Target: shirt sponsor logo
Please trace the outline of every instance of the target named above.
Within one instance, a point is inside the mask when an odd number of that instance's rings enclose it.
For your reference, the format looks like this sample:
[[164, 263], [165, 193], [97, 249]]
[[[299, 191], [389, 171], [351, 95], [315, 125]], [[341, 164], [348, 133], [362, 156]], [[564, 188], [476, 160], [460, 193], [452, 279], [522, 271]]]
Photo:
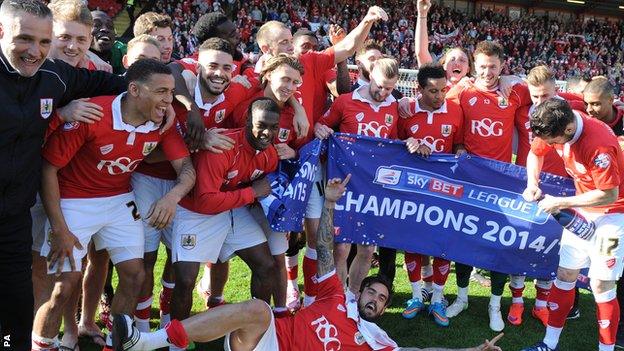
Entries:
[[193, 249], [196, 245], [196, 235], [194, 234], [183, 234], [181, 238], [181, 247], [185, 249], [189, 250]]
[[79, 125], [79, 122], [75, 121], [73, 122], [68, 122], [64, 123], [63, 128], [64, 131], [69, 131], [78, 129]]
[[215, 123], [220, 123], [224, 120], [225, 116], [225, 109], [221, 109], [215, 113]]
[[100, 151], [102, 155], [105, 155], [109, 153], [113, 150], [114, 146], [113, 144], [109, 144], [100, 147]]
[[290, 131], [289, 129], [284, 128], [280, 128], [278, 135], [278, 140], [281, 142], [285, 142], [289, 139]]
[[451, 135], [452, 131], [452, 126], [448, 124], [442, 124], [441, 127], [441, 132], [442, 136], [447, 137], [448, 137]]
[[128, 157], [120, 157], [115, 160], [101, 160], [97, 166], [97, 169], [100, 171], [104, 169], [111, 175], [120, 175], [120, 174], [133, 172], [140, 163], [142, 159], [133, 160]]
[[498, 136], [502, 136], [503, 132], [503, 125], [501, 121], [494, 121], [490, 118], [484, 118], [480, 120], [475, 120], [471, 121], [471, 130], [472, 134], [477, 134], [483, 137]]
[[610, 157], [608, 154], [602, 153], [601, 152], [594, 160], [594, 164], [598, 167], [604, 169], [606, 169], [610, 164]]
[[389, 130], [388, 126], [383, 125], [376, 121], [372, 121], [368, 123], [358, 123], [358, 130], [357, 134], [362, 135], [375, 137], [382, 138], [387, 138]]
[[40, 101], [40, 111], [41, 117], [45, 119], [49, 118], [52, 113], [53, 109], [53, 99], [51, 98], [41, 98]]
[[146, 156], [152, 152], [156, 147], [158, 143], [159, 142], [145, 142], [143, 146], [142, 154], [145, 156]]
[[323, 315], [312, 322], [310, 325], [315, 328], [315, 332], [319, 341], [323, 344], [323, 351], [333, 351], [341, 349], [341, 341], [337, 338], [338, 334], [338, 329], [328, 321], [324, 315]]
[[419, 144], [421, 144], [425, 145], [430, 148], [432, 152], [442, 152], [444, 149], [445, 144], [445, 140], [443, 139], [438, 139], [431, 136], [427, 136], [423, 138], [418, 138], [416, 139]]

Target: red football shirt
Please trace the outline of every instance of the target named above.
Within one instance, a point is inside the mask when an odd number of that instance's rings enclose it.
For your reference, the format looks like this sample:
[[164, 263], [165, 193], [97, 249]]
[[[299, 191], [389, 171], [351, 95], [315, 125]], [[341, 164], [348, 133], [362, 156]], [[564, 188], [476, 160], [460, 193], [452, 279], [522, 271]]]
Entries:
[[[297, 150], [304, 144], [297, 142], [297, 137], [293, 122], [294, 118], [294, 109], [287, 103], [280, 109], [279, 131], [274, 140], [274, 144], [286, 143], [293, 149]], [[264, 96], [264, 91], [261, 90], [256, 92], [252, 97], [241, 103], [234, 109], [232, 120], [233, 124], [232, 127], [237, 128], [245, 128], [247, 121], [247, 111], [252, 101], [257, 98]]]
[[249, 143], [246, 138], [244, 129], [237, 129], [225, 134], [235, 140], [235, 146], [230, 150], [225, 151], [221, 154], [212, 153], [207, 151], [200, 151], [192, 156], [197, 176], [195, 187], [179, 204], [187, 209], [199, 213], [212, 215], [253, 203], [256, 195], [250, 185], [252, 181], [259, 178], [265, 174], [272, 172], [277, 168], [278, 158], [275, 148], [271, 146], [262, 151], [255, 150]]
[[[357, 320], [349, 317], [347, 313], [343, 285], [335, 273], [320, 279], [318, 285], [318, 293], [313, 304], [299, 311], [293, 317], [280, 318], [275, 320], [276, 332], [280, 350], [320, 351], [318, 350], [364, 351], [373, 350], [369, 345], [358, 328]], [[388, 346], [378, 349], [386, 351], [395, 350], [397, 347]]]
[[[313, 114], [315, 123], [319, 120], [322, 115], [328, 110], [328, 96], [330, 92], [328, 88], [328, 84], [330, 84], [336, 80], [337, 73], [335, 67], [323, 73], [323, 79], [319, 79], [317, 82], [317, 85], [315, 89], [314, 104], [313, 103], [314, 110]], [[310, 126], [313, 128], [313, 125]]]
[[586, 211], [605, 213], [624, 213], [624, 155], [612, 130], [604, 123], [575, 111], [577, 126], [577, 130], [572, 140], [562, 145], [549, 145], [540, 138], [534, 138], [531, 147], [531, 151], [538, 156], [545, 156], [552, 147], [563, 157], [567, 172], [574, 180], [577, 193], [580, 194], [597, 189], [605, 190], [619, 187], [619, 195], [615, 203], [603, 206], [585, 207]]
[[89, 100], [103, 107], [104, 116], [100, 121], [90, 124], [76, 122], [66, 123], [55, 131], [48, 139], [43, 151], [43, 157], [50, 163], [60, 169], [58, 174], [61, 198], [93, 198], [119, 195], [130, 191], [130, 175], [144, 158], [160, 144], [168, 160], [174, 160], [189, 156], [188, 151], [181, 137], [173, 128], [161, 135], [158, 126], [151, 121], [137, 127], [126, 124], [121, 116], [121, 100], [125, 93], [117, 96], [102, 96]]
[[528, 94], [524, 91], [528, 88], [521, 84], [517, 84], [513, 88], [509, 98], [505, 98], [497, 91], [481, 91], [473, 85], [463, 90], [458, 96], [458, 100], [464, 112], [464, 143], [466, 150], [470, 153], [478, 156], [511, 163], [512, 153], [512, 143], [515, 113], [520, 107], [530, 104], [530, 98], [527, 102]]
[[310, 124], [309, 132], [306, 140], [310, 140], [314, 138], [314, 124], [321, 116], [319, 109], [315, 107], [317, 96], [317, 92], [320, 88], [320, 84], [325, 84], [326, 80], [326, 72], [335, 66], [335, 56], [333, 46], [323, 51], [310, 51], [300, 56], [299, 59], [304, 68], [303, 83], [299, 89], [302, 97], [302, 104], [306, 112], [307, 117]]
[[368, 85], [359, 88], [350, 93], [340, 95], [334, 102], [331, 107], [319, 122], [331, 128], [338, 127], [340, 132], [364, 135], [373, 137], [395, 139], [397, 138], [398, 112], [398, 103], [394, 97], [390, 94], [380, 105], [375, 105], [361, 96], [359, 92], [363, 89], [368, 89]]
[[452, 101], [448, 100], [437, 110], [433, 111], [428, 111], [421, 108], [417, 99], [415, 102], [415, 114], [408, 119], [400, 118], [398, 124], [398, 135], [399, 139], [404, 140], [412, 137], [416, 139], [419, 143], [427, 145], [434, 153], [453, 153], [453, 147], [454, 145], [463, 143], [463, 112], [460, 106]]
[[[237, 83], [233, 83], [228, 87], [224, 93], [220, 94], [216, 101], [212, 103], [204, 103], [201, 97], [201, 92], [198, 80], [194, 94], [196, 103], [203, 115], [204, 124], [207, 129], [216, 128], [230, 128], [232, 125], [230, 118], [235, 108], [242, 102], [258, 90], [258, 86], [253, 86], [249, 89], [242, 85]], [[160, 179], [174, 180], [178, 177], [170, 162], [162, 162], [152, 163], [142, 162], [138, 167], [136, 171], [143, 174]], [[178, 122], [176, 128], [179, 133], [184, 137], [186, 134], [186, 120], [188, 113], [185, 107], [178, 102], [174, 100], [173, 105]]]

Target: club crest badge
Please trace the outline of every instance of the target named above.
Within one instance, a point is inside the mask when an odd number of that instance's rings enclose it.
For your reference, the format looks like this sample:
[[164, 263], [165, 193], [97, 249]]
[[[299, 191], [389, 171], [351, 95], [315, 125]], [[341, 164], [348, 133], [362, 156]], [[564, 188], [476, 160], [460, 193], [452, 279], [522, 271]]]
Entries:
[[215, 123], [220, 123], [224, 120], [225, 116], [225, 109], [221, 109], [215, 113]]
[[53, 99], [51, 98], [41, 98], [40, 101], [40, 111], [41, 117], [45, 119], [49, 118], [52, 113], [53, 109]]
[[145, 156], [146, 156], [152, 152], [156, 147], [158, 143], [156, 142], [145, 142], [143, 146], [142, 154]]
[[394, 120], [394, 116], [390, 114], [386, 114], [385, 117], [385, 124], [389, 126], [392, 125], [392, 124]]
[[452, 126], [448, 124], [442, 124], [441, 127], [441, 133], [443, 137], [448, 137], [451, 135], [452, 131]]
[[189, 250], [193, 249], [196, 245], [196, 235], [194, 234], [183, 234], [181, 238], [181, 247], [185, 249]]
[[290, 133], [290, 130], [285, 128], [280, 128], [278, 135], [278, 139], [280, 142], [284, 142], [288, 141]]

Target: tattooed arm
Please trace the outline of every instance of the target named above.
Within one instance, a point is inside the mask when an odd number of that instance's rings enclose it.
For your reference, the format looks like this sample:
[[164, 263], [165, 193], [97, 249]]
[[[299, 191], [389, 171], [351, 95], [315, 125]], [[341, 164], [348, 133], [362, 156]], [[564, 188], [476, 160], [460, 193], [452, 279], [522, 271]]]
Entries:
[[325, 201], [320, 220], [320, 224], [317, 234], [317, 276], [320, 277], [335, 269], [334, 261], [332, 252], [333, 248], [334, 236], [333, 215], [336, 202], [341, 198], [352, 175], [348, 174], [344, 180], [337, 178], [329, 180], [325, 188]]

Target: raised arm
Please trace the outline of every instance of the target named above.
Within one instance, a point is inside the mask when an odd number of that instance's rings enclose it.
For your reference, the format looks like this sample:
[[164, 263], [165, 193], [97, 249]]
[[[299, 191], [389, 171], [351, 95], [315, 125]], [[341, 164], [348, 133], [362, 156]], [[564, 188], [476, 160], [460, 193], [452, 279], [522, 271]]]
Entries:
[[335, 269], [333, 254], [334, 231], [333, 218], [334, 208], [336, 203], [342, 196], [351, 177], [350, 174], [345, 177], [344, 181], [338, 178], [330, 179], [325, 188], [325, 201], [320, 220], [320, 224], [317, 234], [317, 276], [321, 277]]
[[333, 46], [335, 57], [335, 63], [339, 63], [345, 60], [354, 54], [359, 45], [366, 39], [374, 23], [380, 19], [385, 21], [389, 18], [384, 10], [376, 5], [369, 8], [369, 9], [367, 14], [361, 22], [342, 40], [337, 44]]
[[428, 12], [431, 7], [431, 0], [418, 0], [417, 7], [418, 13], [415, 30], [415, 55], [417, 60], [418, 66], [432, 62], [433, 60], [428, 47], [429, 44], [427, 28], [427, 20]]

